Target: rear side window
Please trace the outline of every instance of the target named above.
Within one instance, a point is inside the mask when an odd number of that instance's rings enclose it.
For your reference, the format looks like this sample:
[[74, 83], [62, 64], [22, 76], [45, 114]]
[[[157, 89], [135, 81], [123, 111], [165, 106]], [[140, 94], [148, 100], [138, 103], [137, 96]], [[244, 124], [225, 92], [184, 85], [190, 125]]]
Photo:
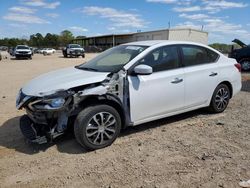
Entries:
[[157, 72], [167, 70], [174, 69], [180, 67], [180, 63], [178, 53], [177, 47], [175, 46], [165, 46], [154, 50], [148, 54], [142, 59], [139, 62], [139, 64], [143, 64], [151, 66], [153, 68], [153, 72]]
[[219, 55], [211, 50], [203, 47], [195, 46], [183, 46], [181, 47], [183, 54], [183, 59], [185, 66], [191, 66], [205, 64], [210, 63], [214, 63], [218, 59]]

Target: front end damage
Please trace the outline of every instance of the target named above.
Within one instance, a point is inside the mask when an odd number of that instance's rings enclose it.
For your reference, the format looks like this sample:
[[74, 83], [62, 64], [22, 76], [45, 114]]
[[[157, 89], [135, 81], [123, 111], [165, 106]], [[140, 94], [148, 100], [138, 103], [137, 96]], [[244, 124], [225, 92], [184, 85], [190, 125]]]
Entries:
[[75, 118], [82, 109], [91, 104], [90, 98], [100, 102], [105, 101], [110, 101], [120, 106], [123, 112], [125, 120], [124, 121], [126, 125], [129, 122], [128, 89], [124, 89], [127, 85], [127, 79], [125, 71], [122, 70], [117, 73], [112, 73], [108, 75], [106, 79], [101, 82], [80, 86], [66, 90], [61, 90], [50, 93], [40, 93], [40, 97], [32, 96], [27, 96], [21, 89], [17, 97], [16, 104], [17, 109], [25, 109], [27, 114], [20, 118], [20, 128], [23, 134], [29, 141], [41, 144], [54, 141], [52, 140], [65, 133], [74, 122]]

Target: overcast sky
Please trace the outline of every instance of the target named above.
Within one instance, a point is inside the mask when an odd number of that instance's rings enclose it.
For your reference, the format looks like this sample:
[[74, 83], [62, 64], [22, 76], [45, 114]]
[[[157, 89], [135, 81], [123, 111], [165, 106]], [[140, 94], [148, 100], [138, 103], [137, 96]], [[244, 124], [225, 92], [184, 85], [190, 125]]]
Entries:
[[199, 29], [203, 26], [204, 30], [209, 32], [209, 43], [219, 42], [230, 43], [234, 38], [238, 38], [246, 43], [250, 43], [250, 0], [1, 0], [0, 9], [0, 38], [9, 37], [29, 37], [29, 35], [39, 32], [44, 35], [49, 32], [58, 34], [63, 30], [67, 29], [73, 32], [74, 36], [81, 35], [89, 36], [116, 33], [136, 32], [138, 30], [145, 31], [168, 28], [170, 23], [170, 28], [181, 27], [189, 27]]

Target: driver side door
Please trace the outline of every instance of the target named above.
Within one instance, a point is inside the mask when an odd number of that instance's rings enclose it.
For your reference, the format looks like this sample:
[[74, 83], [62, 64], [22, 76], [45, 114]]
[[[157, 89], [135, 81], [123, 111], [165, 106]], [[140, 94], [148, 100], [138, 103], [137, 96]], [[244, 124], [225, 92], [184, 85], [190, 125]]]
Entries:
[[130, 113], [131, 120], [134, 124], [134, 125], [157, 119], [165, 117], [169, 114], [174, 113], [184, 107], [184, 71], [181, 65], [179, 52], [177, 46], [165, 46], [156, 49], [150, 52], [135, 65], [143, 64], [153, 67], [153, 73], [149, 75], [138, 75], [133, 74], [128, 76], [129, 86], [130, 108]]

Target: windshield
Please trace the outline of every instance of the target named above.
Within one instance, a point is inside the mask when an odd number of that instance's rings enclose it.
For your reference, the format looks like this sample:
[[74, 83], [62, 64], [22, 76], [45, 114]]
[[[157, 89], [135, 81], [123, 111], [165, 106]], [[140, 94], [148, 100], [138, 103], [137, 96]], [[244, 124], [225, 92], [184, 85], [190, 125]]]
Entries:
[[29, 47], [25, 46], [17, 46], [17, 49], [29, 49]]
[[81, 46], [76, 44], [71, 44], [73, 45], [69, 45], [69, 48], [81, 48]]
[[125, 65], [143, 51], [148, 47], [146, 46], [145, 46], [125, 45], [121, 45], [110, 49], [102, 53], [96, 57], [89, 61], [83, 64], [76, 67], [76, 68], [101, 72], [117, 72]]

